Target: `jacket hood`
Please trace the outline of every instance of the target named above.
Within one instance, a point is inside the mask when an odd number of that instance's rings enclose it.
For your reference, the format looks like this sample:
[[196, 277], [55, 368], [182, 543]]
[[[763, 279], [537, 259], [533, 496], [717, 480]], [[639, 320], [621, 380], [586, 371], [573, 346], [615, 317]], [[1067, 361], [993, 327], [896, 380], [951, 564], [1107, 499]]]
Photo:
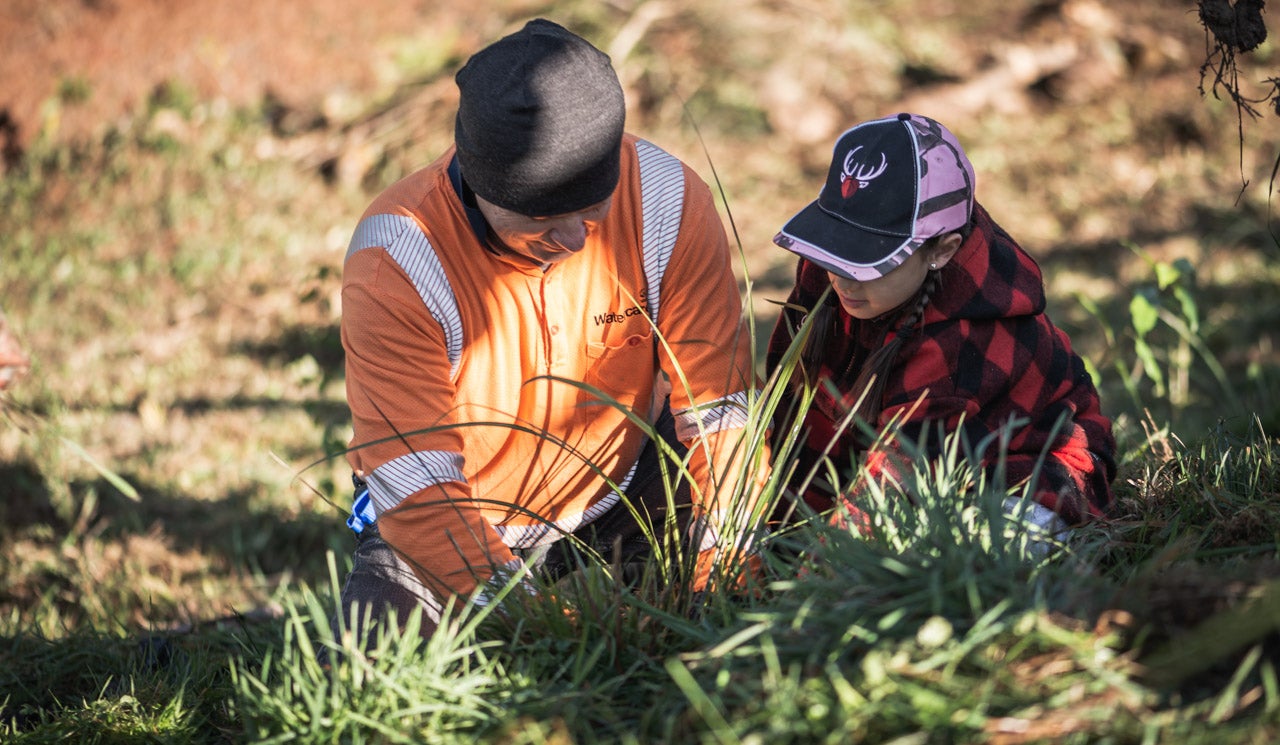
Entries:
[[942, 270], [940, 290], [936, 291], [925, 311], [924, 323], [961, 319], [980, 320], [1038, 315], [1044, 311], [1046, 302], [1041, 270], [1035, 261], [995, 222], [981, 205], [975, 205], [972, 231], [952, 259]]

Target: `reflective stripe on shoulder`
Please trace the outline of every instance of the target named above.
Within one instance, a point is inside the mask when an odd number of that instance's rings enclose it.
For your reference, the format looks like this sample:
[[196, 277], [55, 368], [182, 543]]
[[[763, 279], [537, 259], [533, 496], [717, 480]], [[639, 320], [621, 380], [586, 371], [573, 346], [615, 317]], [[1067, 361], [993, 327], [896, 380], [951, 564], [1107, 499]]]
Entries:
[[650, 318], [656, 323], [659, 311], [662, 279], [678, 239], [684, 204], [684, 169], [678, 159], [646, 140], [636, 140], [636, 149], [638, 157], [641, 188], [642, 230], [644, 272], [648, 287], [647, 302]]
[[431, 315], [441, 325], [445, 338], [452, 379], [456, 379], [463, 345], [462, 323], [455, 296], [443, 267], [429, 240], [415, 220], [405, 215], [378, 214], [366, 217], [359, 223], [349, 245], [346, 258], [361, 250], [381, 246], [407, 274]]
[[379, 515], [397, 506], [407, 498], [425, 488], [447, 482], [467, 483], [462, 471], [463, 459], [461, 453], [446, 451], [419, 451], [406, 454], [375, 468], [366, 479], [369, 495]]

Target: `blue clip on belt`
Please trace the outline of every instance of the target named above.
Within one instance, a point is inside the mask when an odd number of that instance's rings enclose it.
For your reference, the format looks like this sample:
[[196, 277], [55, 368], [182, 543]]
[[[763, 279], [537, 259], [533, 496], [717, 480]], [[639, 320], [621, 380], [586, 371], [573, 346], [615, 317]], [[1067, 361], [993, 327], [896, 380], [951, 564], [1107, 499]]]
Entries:
[[353, 482], [356, 488], [353, 498], [352, 512], [346, 522], [347, 526], [357, 534], [362, 533], [366, 527], [373, 525], [377, 519], [367, 485], [353, 475]]

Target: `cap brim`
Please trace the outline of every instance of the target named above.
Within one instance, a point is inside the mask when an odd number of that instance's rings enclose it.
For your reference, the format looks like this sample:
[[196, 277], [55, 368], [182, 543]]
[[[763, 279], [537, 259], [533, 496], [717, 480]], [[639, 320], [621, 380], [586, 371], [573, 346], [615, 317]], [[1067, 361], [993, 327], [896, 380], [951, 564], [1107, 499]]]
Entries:
[[802, 257], [839, 276], [860, 281], [870, 281], [883, 276], [904, 262], [915, 250], [910, 237], [882, 235], [861, 230], [847, 222], [831, 216], [816, 201], [809, 204], [786, 223], [774, 239], [775, 244]]

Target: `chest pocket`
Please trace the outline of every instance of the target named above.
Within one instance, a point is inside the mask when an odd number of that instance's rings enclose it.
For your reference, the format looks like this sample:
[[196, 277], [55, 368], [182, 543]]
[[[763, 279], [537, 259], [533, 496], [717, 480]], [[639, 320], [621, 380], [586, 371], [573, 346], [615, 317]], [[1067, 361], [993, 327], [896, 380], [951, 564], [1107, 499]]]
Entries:
[[589, 342], [587, 346], [588, 370], [585, 382], [612, 396], [621, 397], [628, 391], [636, 391], [638, 379], [651, 375], [655, 365], [655, 340], [652, 326], [647, 325], [630, 324], [606, 336], [604, 342]]

